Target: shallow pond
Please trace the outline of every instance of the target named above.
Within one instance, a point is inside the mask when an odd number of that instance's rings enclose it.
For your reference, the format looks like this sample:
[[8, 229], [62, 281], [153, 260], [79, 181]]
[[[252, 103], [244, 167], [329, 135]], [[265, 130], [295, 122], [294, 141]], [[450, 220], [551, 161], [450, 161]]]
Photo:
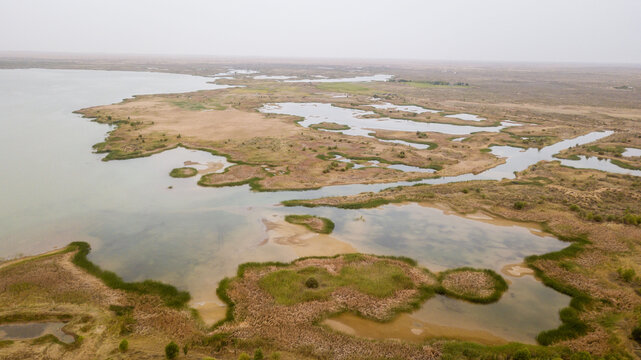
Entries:
[[259, 80], [285, 80], [295, 78], [298, 76], [273, 75], [258, 75], [253, 77], [253, 78]]
[[0, 339], [5, 340], [20, 340], [37, 338], [49, 334], [53, 335], [61, 341], [66, 343], [70, 343], [74, 341], [74, 337], [63, 332], [62, 329], [66, 324], [62, 322], [33, 322], [29, 323], [16, 323], [0, 325]]
[[428, 109], [419, 106], [413, 105], [397, 105], [389, 103], [384, 103], [380, 104], [375, 104], [369, 105], [377, 109], [394, 110], [419, 114], [428, 112], [429, 113], [438, 113], [438, 110]]
[[[313, 191], [254, 193], [246, 186], [226, 188], [203, 188], [196, 185], [197, 177], [182, 179], [170, 178], [168, 172], [189, 162], [204, 164], [222, 162], [221, 158], [202, 152], [178, 148], [149, 157], [122, 161], [101, 162], [102, 155], [91, 153], [91, 146], [103, 140], [110, 127], [92, 122], [71, 112], [84, 107], [115, 102], [134, 94], [177, 92], [225, 87], [206, 83], [210, 78], [154, 73], [60, 70], [0, 70], [0, 123], [6, 131], [0, 132], [0, 165], [4, 169], [0, 185], [0, 257], [6, 257], [43, 252], [76, 241], [88, 241], [92, 246], [91, 260], [122, 275], [127, 280], [155, 279], [169, 282], [191, 292], [195, 303], [216, 302], [215, 289], [221, 277], [233, 275], [238, 264], [249, 261], [293, 260], [297, 253], [290, 247], [266, 241], [266, 229], [262, 220], [291, 213], [309, 213], [327, 217], [336, 222], [335, 237], [363, 252], [409, 256], [433, 270], [465, 265], [500, 269], [503, 265], [521, 262], [524, 256], [557, 250], [567, 245], [528, 227], [494, 223], [486, 219], [466, 219], [440, 210], [413, 204], [388, 206], [364, 210], [286, 208], [276, 205], [282, 200], [351, 194], [410, 183], [335, 186]], [[558, 311], [569, 299], [546, 288], [538, 282], [523, 280], [523, 286], [515, 286], [492, 308], [461, 303], [453, 310], [437, 310], [441, 300], [432, 299], [417, 313], [435, 311], [451, 311], [452, 326], [468, 326], [454, 320], [459, 312], [469, 319], [499, 310], [485, 330], [497, 334], [508, 328], [519, 338], [529, 338], [538, 331], [558, 324]], [[431, 183], [512, 177], [513, 173], [575, 144], [591, 142], [609, 134], [602, 131], [540, 149], [492, 148], [494, 155], [509, 157], [506, 164], [480, 174], [423, 181]], [[520, 298], [531, 297], [537, 301], [538, 318], [524, 317], [517, 329], [507, 322], [534, 306], [526, 301], [511, 301], [511, 293]]]
[[627, 169], [621, 167], [613, 163], [612, 163], [610, 159], [600, 159], [596, 157], [588, 157], [581, 155], [579, 160], [559, 159], [562, 165], [576, 168], [589, 169], [595, 169], [607, 172], [637, 176], [641, 176], [641, 170]]
[[641, 149], [633, 148], [626, 148], [624, 152], [623, 151], [622, 156], [627, 157], [641, 157]]
[[258, 73], [259, 72], [255, 70], [245, 69], [229, 69], [228, 71], [214, 74], [213, 77], [232, 77], [236, 75], [249, 75]]
[[472, 121], [482, 121], [487, 119], [477, 115], [464, 113], [460, 114], [447, 115], [444, 117], [452, 118], [456, 118], [461, 120]]
[[325, 83], [348, 82], [363, 82], [382, 81], [386, 81], [392, 78], [394, 75], [379, 74], [369, 76], [360, 76], [344, 78], [333, 78], [315, 77], [311, 79], [287, 80], [284, 82], [318, 82]]
[[352, 159], [345, 158], [341, 156], [337, 155], [332, 159], [341, 162], [352, 164], [354, 169], [357, 169], [367, 167], [379, 167], [393, 169], [405, 172], [411, 172], [434, 173], [435, 169], [423, 168], [401, 164], [393, 164], [389, 165], [387, 164], [383, 164], [376, 160], [367, 161], [358, 163], [353, 161]]
[[501, 344], [511, 341], [535, 344], [535, 337], [540, 330], [554, 328], [561, 324], [555, 317], [544, 315], [551, 304], [559, 308], [567, 306], [569, 302], [566, 296], [560, 294], [549, 288], [537, 286], [537, 280], [530, 276], [519, 278], [507, 278], [510, 282], [510, 287], [499, 302], [491, 304], [474, 304], [438, 295], [428, 301], [417, 311], [400, 315], [389, 323], [381, 323], [364, 319], [349, 313], [343, 314], [325, 321], [325, 324], [337, 330], [356, 335], [378, 339], [397, 338], [418, 342], [431, 337], [441, 337], [475, 341], [487, 344]]
[[[366, 116], [376, 115], [373, 112], [334, 106], [330, 104], [320, 103], [279, 103], [264, 105], [259, 111], [266, 113], [286, 114], [303, 117], [299, 124], [305, 127], [323, 122], [332, 122], [349, 126], [348, 130], [332, 131], [354, 136], [375, 137], [370, 134], [377, 130], [385, 130], [411, 132], [433, 132], [457, 135], [466, 135], [478, 132], [497, 132], [504, 128], [519, 125], [511, 122], [503, 122], [498, 126], [485, 127], [436, 123], [420, 122], [409, 120], [389, 118], [371, 118]], [[383, 140], [424, 149], [429, 145], [414, 143], [400, 140]]]

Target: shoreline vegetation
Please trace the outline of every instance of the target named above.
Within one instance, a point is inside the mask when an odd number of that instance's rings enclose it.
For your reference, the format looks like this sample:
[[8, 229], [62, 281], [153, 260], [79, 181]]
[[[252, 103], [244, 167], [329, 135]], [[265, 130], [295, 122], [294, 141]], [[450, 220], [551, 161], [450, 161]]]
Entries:
[[88, 259], [87, 256], [91, 249], [90, 245], [85, 242], [73, 242], [68, 246], [69, 250], [76, 252], [72, 259], [73, 264], [83, 269], [92, 275], [100, 279], [110, 288], [143, 294], [156, 295], [163, 301], [166, 306], [176, 308], [184, 308], [191, 298], [190, 294], [185, 291], [179, 291], [176, 287], [160, 282], [152, 280], [147, 280], [140, 282], [126, 282], [114, 272], [103, 270]]
[[310, 128], [315, 129], [319, 129], [336, 131], [345, 130], [349, 130], [350, 128], [349, 126], [332, 122], [322, 122], [320, 123], [311, 125]]

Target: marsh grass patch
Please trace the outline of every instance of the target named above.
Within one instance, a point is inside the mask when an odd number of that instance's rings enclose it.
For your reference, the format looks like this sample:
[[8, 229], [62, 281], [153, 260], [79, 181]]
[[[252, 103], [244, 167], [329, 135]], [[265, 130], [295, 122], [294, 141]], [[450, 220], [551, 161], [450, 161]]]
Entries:
[[284, 217], [286, 221], [293, 224], [302, 225], [314, 232], [322, 234], [329, 234], [334, 230], [335, 224], [329, 219], [323, 217], [319, 217], [311, 215], [288, 215]]
[[465, 267], [446, 271], [439, 273], [439, 280], [441, 284], [440, 292], [449, 296], [477, 303], [491, 303], [499, 300], [503, 293], [507, 290], [508, 286], [506, 282], [500, 275], [493, 271], [488, 269], [477, 269]]
[[[303, 302], [318, 300], [328, 300], [332, 292], [341, 287], [350, 287], [362, 293], [379, 298], [391, 297], [397, 290], [414, 289], [415, 285], [402, 268], [388, 261], [377, 261], [373, 263], [350, 263], [344, 266], [337, 275], [330, 274], [326, 269], [314, 266], [305, 267], [297, 270], [285, 269], [272, 272], [259, 279], [259, 285], [275, 299], [276, 303], [284, 305], [291, 305]], [[318, 284], [315, 288], [306, 287], [306, 283], [309, 278], [314, 278]]]
[[177, 178], [185, 178], [195, 176], [198, 172], [198, 170], [192, 167], [182, 167], [178, 168], [172, 169], [169, 175], [172, 177]]

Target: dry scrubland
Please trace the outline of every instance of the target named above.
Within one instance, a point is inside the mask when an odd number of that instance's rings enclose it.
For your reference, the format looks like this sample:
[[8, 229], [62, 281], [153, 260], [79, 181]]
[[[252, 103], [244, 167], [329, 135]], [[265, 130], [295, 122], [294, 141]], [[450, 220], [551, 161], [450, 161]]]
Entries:
[[[208, 150], [238, 163], [222, 173], [202, 176], [200, 185], [225, 186], [249, 183], [256, 190], [306, 189], [336, 184], [388, 182], [434, 176], [379, 168], [354, 169], [343, 163], [334, 164], [329, 158], [334, 152], [355, 160], [377, 159], [384, 162], [436, 168], [440, 176], [479, 172], [502, 162], [484, 150], [492, 144], [537, 148], [596, 130], [615, 130], [615, 134], [595, 143], [566, 150], [558, 156], [572, 158], [582, 155], [610, 158], [623, 167], [640, 168], [641, 159], [620, 157], [623, 147], [641, 148], [641, 68], [503, 65], [371, 64], [360, 69], [352, 65], [255, 63], [248, 62], [220, 63], [166, 60], [151, 65], [135, 60], [94, 59], [82, 62], [65, 60], [1, 59], [0, 67], [45, 67], [147, 70], [209, 75], [231, 68], [259, 69], [262, 74], [341, 77], [383, 73], [395, 74], [395, 82], [311, 84], [256, 80], [244, 76], [222, 82], [246, 87], [178, 94], [140, 96], [118, 104], [82, 109], [81, 114], [116, 126], [104, 143], [96, 144], [96, 150], [107, 153], [106, 160], [145, 156], [178, 146]], [[417, 201], [447, 206], [462, 213], [481, 211], [509, 219], [542, 223], [547, 231], [568, 242], [568, 248], [556, 253], [526, 258], [526, 263], [545, 284], [573, 297], [571, 306], [561, 311], [562, 327], [539, 334], [540, 346], [511, 345], [494, 347], [439, 340], [430, 341], [421, 348], [397, 342], [373, 342], [328, 331], [313, 324], [320, 311], [341, 309], [349, 303], [331, 295], [326, 309], [313, 300], [292, 304], [297, 312], [287, 312], [274, 296], [259, 296], [269, 291], [261, 277], [284, 269], [274, 264], [242, 268], [237, 278], [223, 282], [220, 293], [232, 304], [232, 319], [189, 354], [217, 352], [216, 358], [236, 358], [240, 351], [281, 349], [282, 358], [371, 358], [370, 353], [408, 358], [529, 359], [639, 358], [641, 350], [631, 336], [641, 321], [640, 243], [641, 239], [641, 178], [568, 168], [552, 163], [539, 163], [518, 174], [515, 180], [470, 182], [397, 188], [345, 197], [286, 202], [286, 205], [358, 207], [374, 207], [390, 202]], [[81, 359], [87, 350], [117, 358], [118, 328], [122, 316], [109, 311], [109, 304], [135, 305], [132, 317], [145, 326], [132, 326], [132, 347], [143, 357], [153, 358], [170, 338], [186, 342], [202, 330], [186, 311], [164, 307], [160, 299], [116, 291], [63, 262], [68, 253], [33, 261], [52, 263], [36, 271], [25, 263], [0, 270], [20, 276], [30, 273], [36, 286], [10, 286], [14, 278], [2, 276], [2, 313], [32, 311], [57, 316], [63, 312], [73, 315], [68, 329], [85, 337], [83, 344], [74, 350], [55, 345], [20, 343], [0, 346], [0, 355], [20, 349], [59, 356], [64, 352]], [[371, 111], [372, 96], [396, 104], [414, 104], [443, 111], [438, 114], [415, 114], [376, 109], [376, 114], [421, 121], [469, 124], [443, 115], [461, 112], [476, 114], [488, 119], [474, 125], [489, 126], [507, 118], [525, 125], [493, 133], [477, 133], [458, 143], [450, 140], [457, 136], [379, 131], [377, 137], [431, 143], [430, 149], [425, 150], [300, 127], [295, 117], [260, 114], [256, 109], [269, 102], [321, 102]], [[439, 275], [440, 292], [465, 297], [475, 294], [471, 285], [488, 283], [488, 276], [473, 271]], [[323, 272], [344, 258], [310, 259], [284, 266], [291, 270], [311, 262]], [[381, 308], [383, 316], [392, 304], [374, 298], [375, 307], [351, 307], [366, 314]], [[438, 85], [436, 80], [470, 84], [466, 86]], [[90, 291], [77, 288], [87, 281]], [[28, 291], [19, 297], [15, 291]]]

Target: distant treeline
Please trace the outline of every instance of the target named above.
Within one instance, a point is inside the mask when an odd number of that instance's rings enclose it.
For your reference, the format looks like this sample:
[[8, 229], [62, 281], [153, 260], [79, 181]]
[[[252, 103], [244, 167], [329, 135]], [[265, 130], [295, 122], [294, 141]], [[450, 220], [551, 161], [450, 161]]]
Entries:
[[469, 86], [469, 83], [463, 82], [449, 83], [451, 82], [445, 81], [416, 81], [404, 79], [391, 79], [388, 81], [393, 82], [412, 82], [422, 84], [426, 84], [438, 86]]

